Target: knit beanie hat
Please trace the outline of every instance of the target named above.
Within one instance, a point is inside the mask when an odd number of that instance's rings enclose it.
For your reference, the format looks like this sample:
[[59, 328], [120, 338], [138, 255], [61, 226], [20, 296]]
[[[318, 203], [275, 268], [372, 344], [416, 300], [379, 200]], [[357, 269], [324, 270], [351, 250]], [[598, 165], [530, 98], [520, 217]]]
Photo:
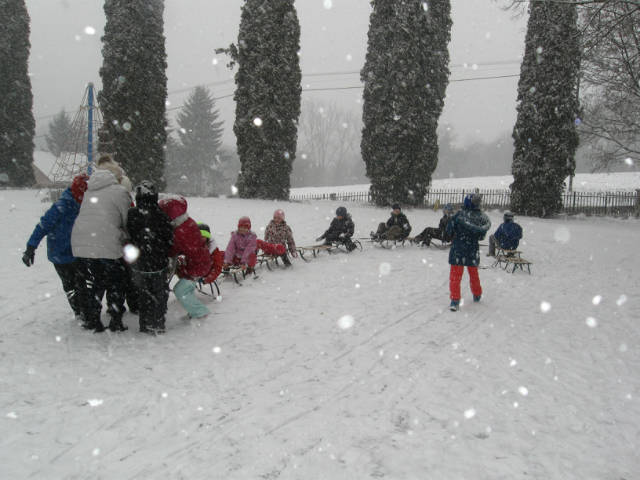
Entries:
[[283, 221], [285, 220], [285, 214], [283, 210], [282, 209], [278, 209], [274, 212], [273, 217], [275, 219], [277, 218]]
[[87, 189], [87, 183], [89, 179], [89, 176], [85, 174], [81, 174], [74, 177], [71, 186], [71, 193], [74, 198], [78, 203], [82, 203], [83, 197]]
[[238, 222], [238, 228], [243, 227], [247, 227], [245, 228], [251, 229], [251, 222], [249, 217], [245, 216], [244, 216], [240, 218]]

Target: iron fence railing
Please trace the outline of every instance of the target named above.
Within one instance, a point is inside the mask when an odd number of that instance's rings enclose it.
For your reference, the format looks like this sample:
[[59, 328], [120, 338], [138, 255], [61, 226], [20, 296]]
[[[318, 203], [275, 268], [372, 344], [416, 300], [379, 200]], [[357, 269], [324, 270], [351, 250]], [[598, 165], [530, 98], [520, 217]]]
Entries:
[[[633, 191], [611, 191], [607, 192], [585, 191], [579, 191], [567, 192], [563, 194], [563, 212], [572, 215], [577, 214], [615, 216], [623, 216], [640, 215], [640, 189]], [[458, 205], [462, 203], [465, 196], [470, 193], [479, 193], [483, 195], [483, 208], [506, 210], [510, 205], [510, 190], [506, 189], [431, 189], [425, 196], [421, 206], [425, 208], [429, 208], [450, 203]], [[315, 200], [332, 200], [365, 203], [371, 203], [371, 194], [367, 191], [359, 191], [355, 192], [315, 193], [295, 193], [290, 195], [290, 200], [294, 201]]]

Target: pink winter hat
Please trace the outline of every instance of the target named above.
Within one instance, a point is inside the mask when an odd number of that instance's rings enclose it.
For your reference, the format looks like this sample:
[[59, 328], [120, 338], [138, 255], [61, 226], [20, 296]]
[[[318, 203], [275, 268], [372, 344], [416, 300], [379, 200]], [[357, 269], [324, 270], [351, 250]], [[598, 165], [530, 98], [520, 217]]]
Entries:
[[249, 217], [245, 216], [244, 216], [240, 218], [238, 222], [238, 228], [243, 227], [243, 226], [249, 229], [251, 229], [251, 221]]

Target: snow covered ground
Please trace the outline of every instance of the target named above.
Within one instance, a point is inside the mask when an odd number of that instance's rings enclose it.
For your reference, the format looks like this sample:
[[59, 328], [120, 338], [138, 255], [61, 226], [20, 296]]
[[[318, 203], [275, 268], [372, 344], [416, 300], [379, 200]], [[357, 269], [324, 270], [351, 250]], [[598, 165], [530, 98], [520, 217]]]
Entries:
[[[640, 172], [621, 172], [616, 173], [576, 174], [573, 181], [573, 190], [578, 191], [634, 191], [640, 187]], [[511, 175], [503, 176], [472, 177], [464, 178], [438, 179], [432, 180], [432, 188], [437, 189], [508, 189], [513, 180]], [[364, 192], [369, 190], [369, 184], [322, 187], [303, 187], [291, 189], [291, 194], [315, 194], [349, 192]]]
[[[136, 332], [137, 317], [125, 314], [130, 330], [121, 334], [85, 332], [74, 323], [59, 281], [41, 244], [33, 267], [27, 269], [19, 260], [30, 232], [47, 206], [35, 191], [0, 191], [0, 246], [3, 261], [0, 270], [0, 470], [1, 479], [368, 479], [640, 479], [640, 256], [640, 225], [637, 219], [583, 218], [545, 220], [516, 217], [524, 229], [523, 256], [533, 261], [532, 275], [489, 268], [480, 271], [484, 292], [482, 303], [472, 304], [466, 273], [463, 279], [464, 304], [459, 312], [449, 312], [447, 251], [410, 246], [389, 251], [366, 244], [363, 252], [324, 254], [307, 264], [298, 259], [291, 270], [261, 271], [258, 280], [246, 280], [243, 286], [222, 282], [222, 302], [211, 301], [212, 315], [202, 321], [186, 321], [174, 298], [170, 299], [167, 335], [155, 339]], [[338, 202], [282, 203], [233, 199], [189, 199], [191, 216], [212, 226], [223, 246], [240, 215], [250, 215], [257, 233], [265, 226], [275, 208], [284, 208], [299, 245], [310, 244], [326, 228]], [[360, 238], [389, 216], [387, 210], [349, 204]], [[415, 231], [438, 222], [439, 212], [408, 210]], [[495, 228], [500, 221], [501, 212], [488, 212]]]

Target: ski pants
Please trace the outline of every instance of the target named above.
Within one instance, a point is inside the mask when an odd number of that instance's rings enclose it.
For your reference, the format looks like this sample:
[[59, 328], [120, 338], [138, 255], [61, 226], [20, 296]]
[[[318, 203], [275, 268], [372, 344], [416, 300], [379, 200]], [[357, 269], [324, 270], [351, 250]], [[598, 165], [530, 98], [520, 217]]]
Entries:
[[443, 232], [438, 228], [426, 227], [419, 235], [415, 237], [416, 240], [430, 244], [430, 240], [434, 238], [444, 242], [443, 236]]
[[[464, 266], [460, 265], [451, 265], [450, 270], [450, 299], [455, 300], [460, 300], [461, 296], [460, 287], [461, 280], [464, 272]], [[469, 274], [471, 290], [474, 296], [479, 296], [482, 294], [482, 290], [477, 267], [473, 266], [468, 266], [467, 269]]]
[[139, 309], [139, 301], [138, 297], [139, 295], [138, 288], [135, 281], [133, 271], [131, 266], [127, 262], [122, 259], [124, 265], [127, 273], [125, 289], [125, 295], [126, 303], [131, 313], [137, 314]]
[[132, 278], [137, 288], [138, 296], [139, 320], [140, 331], [142, 331], [148, 328], [159, 329], [164, 329], [165, 325], [165, 315], [167, 310], [168, 290], [166, 271], [162, 270], [153, 272], [145, 272], [132, 269]]
[[346, 237], [340, 238], [339, 233], [335, 233], [326, 235], [324, 245], [331, 245], [333, 242], [345, 245], [346, 250], [349, 252], [357, 248], [353, 241], [352, 241], [350, 237]]
[[121, 322], [125, 309], [124, 305], [125, 299], [126, 269], [121, 259], [103, 259], [83, 258], [79, 259], [82, 271], [86, 281], [86, 291], [87, 299], [84, 310], [85, 322], [92, 326], [99, 324], [102, 305], [102, 299], [106, 290], [107, 304], [107, 312], [111, 318], [110, 324]]
[[85, 281], [81, 269], [79, 259], [72, 262], [63, 264], [54, 264], [54, 267], [62, 283], [63, 288], [69, 303], [75, 315], [83, 317], [84, 313], [83, 307], [86, 303], [86, 292]]
[[196, 282], [192, 280], [181, 278], [175, 285], [173, 290], [175, 295], [179, 302], [187, 312], [191, 318], [200, 318], [205, 316], [209, 313], [209, 309], [201, 302], [197, 298], [195, 294]]

